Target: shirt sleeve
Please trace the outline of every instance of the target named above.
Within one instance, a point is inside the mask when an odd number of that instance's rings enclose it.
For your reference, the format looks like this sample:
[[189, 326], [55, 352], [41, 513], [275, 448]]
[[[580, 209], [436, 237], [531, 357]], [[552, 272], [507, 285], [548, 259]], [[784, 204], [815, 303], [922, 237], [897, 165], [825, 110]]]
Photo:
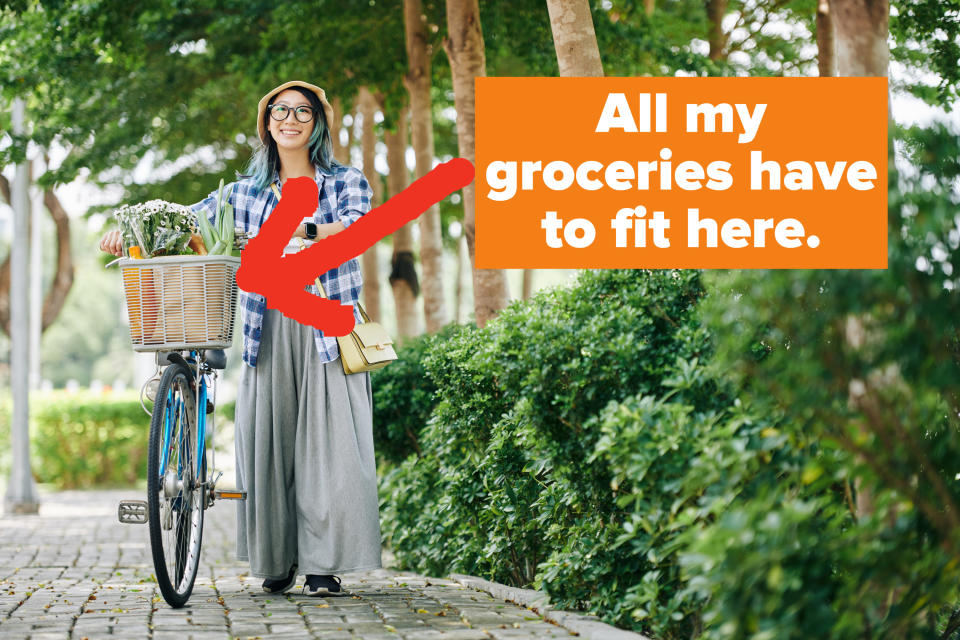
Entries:
[[216, 199], [217, 191], [209, 193], [208, 197], [201, 201], [192, 205], [189, 205], [191, 210], [198, 216], [205, 215], [212, 225], [215, 221], [216, 207]]
[[[204, 200], [189, 206], [192, 211], [198, 216], [202, 215], [206, 216], [211, 225], [215, 225], [216, 217], [217, 190], [213, 190]], [[233, 205], [236, 209], [234, 198], [236, 187], [234, 182], [229, 185], [225, 185], [224, 188], [225, 193], [229, 189], [228, 203]]]
[[337, 212], [338, 218], [345, 228], [370, 211], [371, 205], [372, 190], [367, 180], [361, 171], [351, 166], [344, 176], [344, 187], [339, 191]]

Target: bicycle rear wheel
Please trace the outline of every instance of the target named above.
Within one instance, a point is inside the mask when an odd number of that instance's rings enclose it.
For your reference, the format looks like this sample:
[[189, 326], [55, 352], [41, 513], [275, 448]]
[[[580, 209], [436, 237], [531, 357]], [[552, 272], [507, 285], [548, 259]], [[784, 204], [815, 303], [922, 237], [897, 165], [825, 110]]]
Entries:
[[152, 416], [148, 460], [148, 519], [156, 579], [166, 602], [176, 609], [185, 605], [191, 594], [198, 569], [204, 516], [204, 481], [205, 466], [203, 441], [199, 437], [196, 422], [196, 396], [191, 385], [193, 372], [181, 363], [168, 365], [159, 384]]

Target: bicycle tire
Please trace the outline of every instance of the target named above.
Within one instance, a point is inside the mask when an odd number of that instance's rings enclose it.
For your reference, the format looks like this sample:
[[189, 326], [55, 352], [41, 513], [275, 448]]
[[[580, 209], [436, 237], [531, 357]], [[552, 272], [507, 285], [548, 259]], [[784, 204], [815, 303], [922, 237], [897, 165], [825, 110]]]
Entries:
[[[205, 497], [203, 484], [205, 469], [205, 448], [197, 445], [195, 417], [196, 395], [191, 387], [193, 372], [181, 363], [168, 365], [158, 387], [151, 422], [148, 465], [148, 517], [152, 553], [157, 583], [166, 602], [173, 608], [183, 607], [189, 599], [198, 570], [204, 518]], [[199, 482], [192, 478], [198, 454], [203, 457]], [[170, 436], [165, 438], [168, 414], [170, 418]]]

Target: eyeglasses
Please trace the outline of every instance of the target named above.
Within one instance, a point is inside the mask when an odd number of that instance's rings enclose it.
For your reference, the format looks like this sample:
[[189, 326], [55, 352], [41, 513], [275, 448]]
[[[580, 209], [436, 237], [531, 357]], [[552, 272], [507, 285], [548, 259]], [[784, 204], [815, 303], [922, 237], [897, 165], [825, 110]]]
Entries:
[[[289, 106], [281, 104], [267, 105], [272, 118], [277, 121], [283, 121], [287, 119], [291, 111]], [[313, 108], [308, 106], [298, 106], [292, 110], [297, 121], [301, 123], [305, 123], [310, 122], [313, 118]]]

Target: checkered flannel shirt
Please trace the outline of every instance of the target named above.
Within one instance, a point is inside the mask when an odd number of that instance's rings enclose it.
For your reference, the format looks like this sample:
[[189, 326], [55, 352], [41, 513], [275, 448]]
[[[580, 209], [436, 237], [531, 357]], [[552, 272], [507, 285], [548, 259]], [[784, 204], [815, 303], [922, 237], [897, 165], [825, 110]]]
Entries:
[[[329, 173], [317, 168], [315, 178], [319, 193], [319, 205], [313, 220], [319, 224], [340, 221], [346, 228], [370, 210], [372, 190], [362, 172], [354, 167], [335, 165]], [[270, 187], [259, 190], [248, 177], [233, 184], [229, 199], [234, 208], [236, 227], [248, 232], [254, 237], [279, 202]], [[243, 359], [251, 368], [256, 366], [266, 305], [264, 296], [240, 289], [239, 298], [243, 328]], [[355, 304], [359, 299], [363, 277], [356, 257], [320, 275], [320, 279], [329, 298], [354, 305], [354, 316], [358, 322], [363, 322]], [[340, 356], [336, 337], [324, 335], [322, 331], [314, 328], [316, 346], [321, 360], [325, 362], [334, 360]], [[205, 200], [190, 206], [198, 215], [205, 214], [213, 223], [215, 216], [217, 191], [213, 191]], [[309, 291], [315, 295], [320, 295], [315, 285], [310, 285]], [[275, 172], [274, 181], [279, 188], [279, 175]]]

